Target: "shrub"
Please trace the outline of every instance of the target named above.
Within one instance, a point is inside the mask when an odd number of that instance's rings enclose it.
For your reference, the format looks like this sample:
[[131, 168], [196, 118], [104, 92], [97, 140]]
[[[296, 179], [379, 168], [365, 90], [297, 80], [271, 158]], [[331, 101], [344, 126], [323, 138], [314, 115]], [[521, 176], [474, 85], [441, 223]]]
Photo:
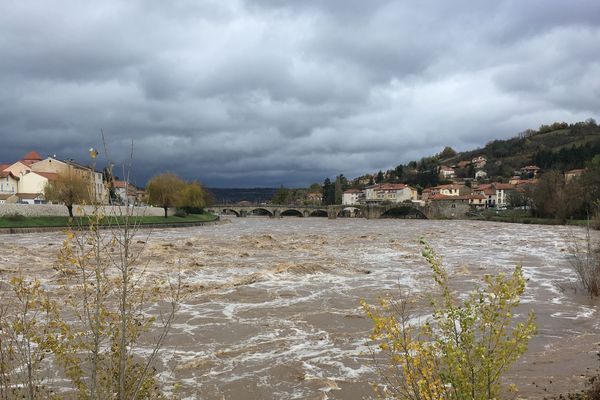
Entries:
[[[524, 323], [513, 323], [513, 309], [519, 305], [519, 300], [525, 289], [525, 280], [520, 266], [516, 267], [510, 277], [500, 274], [495, 277], [485, 276], [485, 288], [479, 288], [469, 295], [467, 300], [461, 301], [449, 289], [447, 275], [440, 260], [429, 245], [423, 242], [423, 255], [433, 271], [433, 277], [442, 294], [441, 301], [432, 301], [433, 315], [427, 322], [419, 324], [412, 323], [409, 313], [409, 303], [406, 298], [399, 300], [381, 299], [379, 306], [370, 306], [363, 301], [362, 306], [375, 325], [370, 339], [376, 342], [384, 357], [384, 363], [375, 363], [384, 385], [375, 386], [376, 391], [384, 398], [410, 399], [494, 399], [500, 397], [500, 376], [526, 351], [529, 340], [536, 330], [532, 312]], [[371, 346], [374, 361], [378, 358]]]
[[174, 216], [178, 217], [182, 217], [182, 218], [187, 216], [189, 214], [183, 209], [179, 208], [175, 210]]
[[571, 262], [573, 268], [577, 274], [581, 285], [586, 292], [592, 297], [600, 296], [600, 243], [594, 243], [591, 237], [590, 230], [589, 225], [586, 230], [586, 237], [583, 247], [574, 241], [571, 247], [571, 253], [572, 257]]
[[8, 214], [3, 217], [5, 220], [12, 221], [16, 222], [23, 221], [27, 218], [21, 214], [14, 212], [16, 213]]

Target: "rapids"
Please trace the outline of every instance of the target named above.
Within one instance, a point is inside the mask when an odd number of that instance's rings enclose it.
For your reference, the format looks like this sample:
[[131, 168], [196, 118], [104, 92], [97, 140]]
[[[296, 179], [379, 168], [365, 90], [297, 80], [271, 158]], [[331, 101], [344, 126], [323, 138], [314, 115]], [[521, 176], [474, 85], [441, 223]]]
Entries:
[[[140, 233], [140, 241], [146, 241], [145, 258], [149, 275], [166, 276], [182, 270], [185, 301], [160, 356], [160, 378], [170, 393], [175, 383], [179, 384], [178, 394], [184, 398], [219, 399], [360, 399], [372, 394], [369, 384], [375, 377], [365, 343], [372, 326], [358, 305], [361, 298], [372, 304], [383, 294], [409, 293], [423, 307], [434, 286], [429, 268], [420, 255], [419, 237], [424, 236], [444, 259], [453, 289], [465, 293], [481, 283], [483, 275], [511, 271], [517, 263], [522, 264], [528, 283], [519, 313], [523, 316], [532, 308], [536, 313], [539, 332], [532, 340], [528, 352], [512, 369], [506, 380], [519, 386], [521, 397], [538, 398], [581, 386], [584, 374], [595, 367], [595, 352], [600, 350], [600, 305], [576, 290], [576, 277], [568, 262], [571, 242], [584, 239], [584, 232], [581, 228], [461, 221], [328, 219], [320, 218], [233, 218], [230, 223], [216, 226], [162, 230]], [[57, 277], [52, 265], [64, 236], [60, 233], [2, 235], [3, 250], [0, 254], [0, 280], [18, 272], [41, 278], [49, 284]], [[427, 315], [425, 308], [418, 308], [415, 315]]]

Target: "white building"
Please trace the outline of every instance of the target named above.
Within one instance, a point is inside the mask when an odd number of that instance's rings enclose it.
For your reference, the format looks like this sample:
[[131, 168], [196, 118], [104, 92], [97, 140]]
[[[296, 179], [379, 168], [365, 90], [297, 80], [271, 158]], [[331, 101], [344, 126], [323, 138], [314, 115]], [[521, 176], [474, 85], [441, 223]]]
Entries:
[[349, 189], [345, 191], [344, 192], [342, 198], [342, 204], [345, 205], [353, 205], [360, 204], [364, 202], [365, 195], [362, 190], [356, 189]]
[[418, 194], [416, 189], [404, 184], [379, 184], [365, 188], [365, 199], [367, 203], [379, 203], [383, 202], [400, 203], [408, 200], [410, 201], [418, 199]]
[[455, 178], [456, 176], [455, 170], [452, 168], [445, 165], [442, 165], [440, 168], [440, 174], [443, 179], [448, 179]]
[[431, 195], [436, 195], [440, 194], [446, 196], [465, 196], [471, 193], [471, 189], [464, 185], [454, 184], [449, 184], [447, 185], [441, 185], [434, 187], [430, 188], [431, 190]]
[[18, 189], [19, 177], [15, 176], [12, 172], [6, 171], [0, 171], [0, 204], [7, 202], [16, 202], [17, 198], [16, 196]]
[[477, 179], [483, 179], [487, 178], [487, 173], [483, 170], [478, 170], [477, 172], [476, 170], [475, 177]]

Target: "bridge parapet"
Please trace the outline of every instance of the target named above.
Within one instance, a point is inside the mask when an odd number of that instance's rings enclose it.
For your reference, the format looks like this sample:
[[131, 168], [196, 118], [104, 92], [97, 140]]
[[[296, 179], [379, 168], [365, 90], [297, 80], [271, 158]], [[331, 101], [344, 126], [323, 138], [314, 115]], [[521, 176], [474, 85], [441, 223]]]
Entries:
[[431, 207], [425, 207], [412, 203], [396, 203], [398, 204], [376, 205], [330, 205], [326, 206], [308, 205], [303, 206], [293, 205], [230, 205], [224, 204], [212, 206], [209, 211], [217, 213], [231, 212], [235, 213], [238, 217], [244, 217], [254, 212], [258, 211], [271, 217], [277, 218], [284, 215], [294, 215], [306, 217], [313, 216], [326, 216], [331, 219], [337, 218], [343, 211], [350, 210], [358, 210], [363, 217], [367, 219], [376, 219], [380, 218], [387, 212], [394, 209], [406, 209], [414, 210], [415, 215], [421, 215], [426, 218], [435, 218], [437, 214], [441, 214], [439, 207], [432, 213]]

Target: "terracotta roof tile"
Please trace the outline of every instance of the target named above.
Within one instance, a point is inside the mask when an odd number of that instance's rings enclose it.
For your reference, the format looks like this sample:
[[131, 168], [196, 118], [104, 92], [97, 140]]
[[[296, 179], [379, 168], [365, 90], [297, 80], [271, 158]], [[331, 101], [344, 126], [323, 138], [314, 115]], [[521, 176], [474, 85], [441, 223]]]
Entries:
[[22, 159], [21, 161], [31, 161], [35, 162], [40, 161], [43, 159], [39, 153], [35, 151], [31, 151], [25, 155]]
[[12, 172], [8, 171], [0, 171], [0, 178], [6, 178], [8, 176], [12, 176], [14, 180], [19, 180], [19, 177], [15, 176]]
[[21, 199], [35, 199], [43, 196], [42, 195], [41, 193], [18, 193], [15, 195]]
[[515, 189], [514, 185], [503, 183], [495, 183], [494, 186], [496, 189], [497, 190], [508, 190]]
[[41, 172], [33, 171], [29, 173], [34, 173], [38, 175], [42, 176], [49, 180], [57, 180], [59, 175], [58, 173], [53, 173]]

